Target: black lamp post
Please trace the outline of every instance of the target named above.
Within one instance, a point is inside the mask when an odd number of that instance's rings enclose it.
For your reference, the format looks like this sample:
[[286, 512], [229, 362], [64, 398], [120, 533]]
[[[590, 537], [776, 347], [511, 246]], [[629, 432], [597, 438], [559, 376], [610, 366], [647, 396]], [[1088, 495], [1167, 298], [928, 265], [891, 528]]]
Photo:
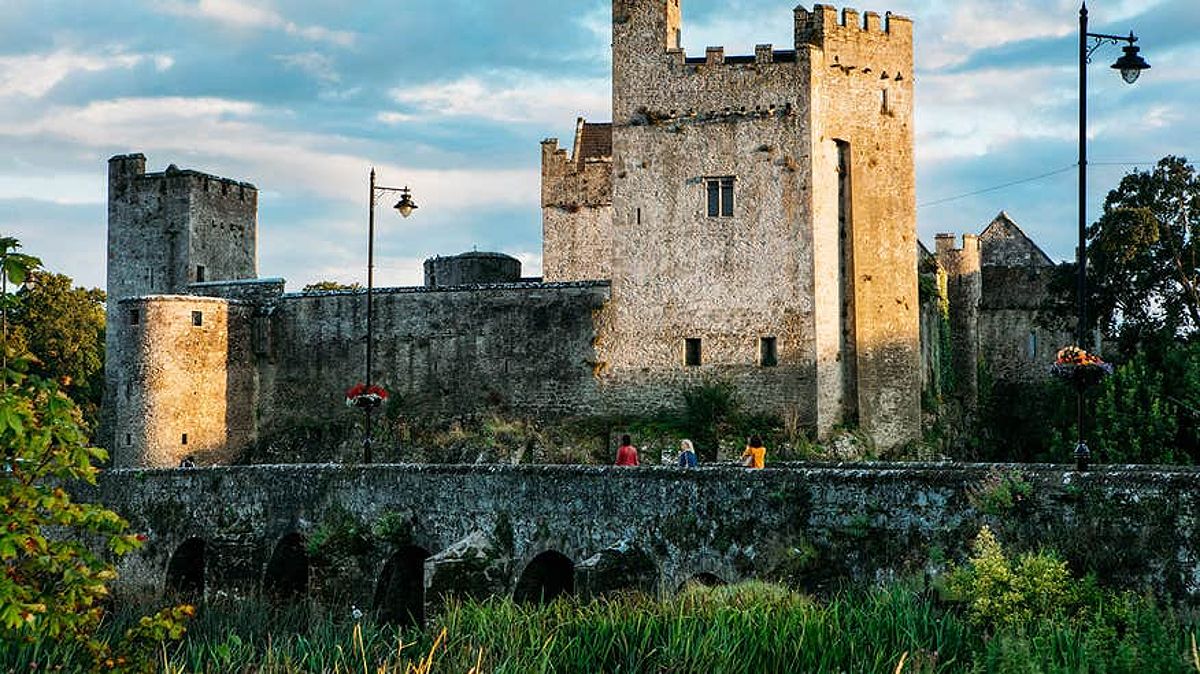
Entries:
[[[400, 199], [394, 206], [401, 216], [407, 218], [418, 206], [412, 201], [409, 187], [395, 188], [376, 185], [376, 174], [373, 167], [370, 172], [368, 252], [366, 307], [366, 342], [365, 383], [368, 392], [372, 386], [373, 358], [373, 261], [375, 210], [378, 197], [387, 193], [400, 193]], [[363, 463], [372, 463], [372, 414], [377, 404], [362, 404], [365, 416], [363, 444]]]
[[[1079, 60], [1079, 100], [1078, 239], [1077, 257], [1078, 279], [1077, 297], [1078, 309], [1077, 339], [1080, 347], [1085, 349], [1087, 332], [1086, 287], [1087, 264], [1086, 249], [1086, 204], [1087, 158], [1086, 134], [1087, 124], [1087, 72], [1086, 67], [1095, 51], [1105, 44], [1127, 44], [1123, 48], [1124, 54], [1110, 67], [1119, 70], [1126, 83], [1133, 84], [1143, 70], [1149, 69], [1150, 65], [1138, 54], [1137, 39], [1131, 31], [1128, 37], [1088, 32], [1088, 11], [1084, 2], [1080, 11]], [[1077, 390], [1077, 416], [1078, 442], [1075, 449], [1075, 457], [1078, 470], [1087, 470], [1091, 455], [1084, 439], [1084, 388], [1080, 386]]]

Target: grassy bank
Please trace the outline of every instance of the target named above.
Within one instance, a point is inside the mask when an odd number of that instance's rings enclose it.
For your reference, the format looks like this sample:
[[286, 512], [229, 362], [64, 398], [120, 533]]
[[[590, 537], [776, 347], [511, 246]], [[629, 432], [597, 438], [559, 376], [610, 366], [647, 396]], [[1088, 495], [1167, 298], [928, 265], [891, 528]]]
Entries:
[[[164, 649], [162, 672], [361, 672], [372, 674], [423, 672], [581, 672], [1139, 672], [1197, 672], [1191, 645], [1192, 622], [1143, 599], [1104, 609], [1085, 624], [1039, 619], [991, 633], [959, 615], [958, 609], [944, 607], [900, 586], [817, 601], [778, 586], [750, 583], [724, 588], [693, 588], [666, 601], [635, 595], [594, 602], [561, 601], [547, 606], [522, 606], [505, 599], [451, 605], [429, 630], [401, 632], [348, 616], [312, 616], [302, 605], [279, 610], [257, 601], [212, 603], [202, 606], [184, 641]], [[49, 645], [0, 645], [0, 671], [79, 671], [87, 661], [79, 653]], [[119, 617], [106, 628], [117, 634], [123, 627]]]

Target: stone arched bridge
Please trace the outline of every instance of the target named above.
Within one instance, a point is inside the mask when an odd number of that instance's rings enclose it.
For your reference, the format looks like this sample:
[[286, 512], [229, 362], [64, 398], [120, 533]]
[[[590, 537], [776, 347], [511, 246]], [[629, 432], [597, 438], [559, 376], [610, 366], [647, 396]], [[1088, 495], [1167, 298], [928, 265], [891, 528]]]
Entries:
[[329, 606], [372, 606], [392, 617], [421, 617], [426, 603], [452, 592], [466, 595], [513, 594], [530, 600], [571, 591], [591, 595], [627, 587], [670, 592], [690, 579], [731, 582], [749, 578], [784, 578], [812, 589], [938, 571], [948, 561], [963, 558], [981, 525], [989, 524], [1010, 549], [1054, 548], [1078, 571], [1096, 571], [1102, 580], [1129, 586], [1147, 586], [1185, 601], [1200, 599], [1200, 546], [1195, 525], [1200, 509], [1200, 472], [1115, 466], [1080, 475], [1062, 466], [1009, 466], [942, 464], [795, 464], [754, 471], [727, 466], [696, 469], [563, 466], [307, 465], [103, 472], [97, 487], [80, 495], [114, 508], [150, 537], [146, 547], [120, 561], [118, 594], [145, 596], [177, 591], [304, 593]]

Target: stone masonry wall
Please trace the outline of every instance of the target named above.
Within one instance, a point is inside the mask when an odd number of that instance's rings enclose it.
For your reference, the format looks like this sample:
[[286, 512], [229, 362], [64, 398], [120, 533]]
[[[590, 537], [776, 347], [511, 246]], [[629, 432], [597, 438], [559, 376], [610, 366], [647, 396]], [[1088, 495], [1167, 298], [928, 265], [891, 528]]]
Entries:
[[[703, 62], [689, 62], [676, 41], [680, 9], [677, 0], [616, 0], [613, 5], [613, 300], [605, 313], [597, 348], [605, 387], [617, 406], [628, 408], [662, 406], [672, 390], [720, 377], [736, 384], [747, 407], [815, 422], [812, 257], [809, 183], [803, 167], [808, 148], [807, 71], [782, 54], [778, 63], [770, 48], [751, 62], [726, 62], [722, 53], [710, 52]], [[707, 216], [705, 178], [734, 178], [733, 217]], [[760, 367], [760, 338], [776, 339], [778, 366]], [[685, 366], [685, 339], [701, 339], [701, 367]]]
[[[913, 153], [913, 67], [912, 24], [907, 18], [845, 9], [840, 15], [829, 5], [815, 5], [811, 13], [799, 7], [795, 12], [796, 47], [799, 60], [812, 72], [810, 82], [812, 154], [807, 161], [815, 194], [824, 196], [815, 200], [812, 226], [819, 253], [815, 256], [818, 302], [829, 299], [838, 257], [834, 251], [838, 223], [836, 190], [838, 142], [844, 143], [849, 154], [848, 205], [852, 245], [853, 328], [857, 378], [857, 411], [860, 424], [881, 447], [897, 446], [919, 435], [919, 304], [916, 269], [911, 254], [916, 245], [915, 168]], [[832, 307], [818, 306], [817, 327], [819, 344], [829, 345], [843, 327]], [[827, 346], [819, 350], [818, 371], [841, 368]]]
[[474, 251], [446, 257], [438, 256], [424, 260], [424, 284], [426, 288], [445, 287], [469, 285], [513, 283], [521, 281], [521, 264], [519, 260], [503, 253]]
[[967, 411], [974, 410], [979, 397], [980, 319], [979, 307], [982, 293], [982, 285], [978, 237], [971, 234], [963, 235], [962, 246], [957, 248], [954, 234], [938, 234], [936, 240], [936, 253], [938, 261], [947, 274], [947, 292], [948, 296], [951, 340], [951, 351], [949, 355], [956, 382], [955, 391]]
[[[553, 550], [572, 560], [579, 590], [598, 557], [620, 557], [636, 567], [623, 582], [669, 593], [697, 574], [708, 573], [728, 582], [752, 578], [784, 578], [809, 590], [833, 589], [846, 580], [864, 584], [941, 572], [947, 563], [964, 560], [982, 524], [991, 526], [1008, 551], [1052, 549], [1063, 555], [1076, 575], [1094, 571], [1103, 584], [1154, 591], [1194, 605], [1200, 598], [1200, 541], [1193, 523], [1200, 512], [1200, 474], [1196, 470], [1114, 466], [1083, 474], [1047, 465], [860, 464], [775, 466], [762, 471], [714, 467], [700, 469], [518, 466], [272, 466], [144, 471], [104, 471], [96, 488], [81, 488], [80, 497], [109, 505], [150, 537], [145, 547], [119, 561], [118, 595], [145, 598], [163, 590], [169, 559], [184, 541], [199, 538], [205, 546], [203, 575], [207, 591], [250, 592], [260, 587], [277, 543], [291, 533], [307, 542], [355, 526], [365, 533], [352, 551], [324, 550], [310, 560], [308, 587], [322, 601], [334, 607], [371, 607], [385, 565], [396, 551], [412, 545], [427, 555], [422, 572], [433, 604], [440, 588], [477, 596], [511, 593], [528, 564], [540, 553]], [[1017, 473], [1032, 486], [1031, 495], [1006, 509], [981, 511], [970, 496], [995, 472]], [[622, 587], [618, 577], [606, 589]]]
[[[189, 284], [198, 280], [219, 281], [256, 278], [257, 274], [256, 243], [257, 189], [252, 185], [170, 166], [163, 173], [146, 173], [143, 154], [118, 155], [109, 160], [107, 293], [108, 299], [107, 319], [109, 326], [120, 322], [121, 317], [114, 314], [120, 300], [127, 297], [187, 293]], [[125, 359], [128, 345], [118, 340], [116, 330], [106, 334], [106, 381], [114, 382], [123, 374], [112, 365]], [[105, 392], [101, 439], [109, 448], [120, 444], [114, 428], [115, 403], [110, 385]], [[200, 265], [204, 267], [203, 279], [198, 279]]]
[[1070, 319], [1053, 315], [1046, 307], [1055, 267], [1025, 265], [1012, 267], [984, 266], [981, 271], [982, 293], [978, 318], [978, 332], [981, 353], [994, 379], [1012, 382], [1035, 382], [1045, 380], [1058, 350], [1075, 342]]
[[[493, 406], [524, 413], [554, 415], [586, 412], [597, 409], [593, 315], [609, 297], [606, 282], [566, 284], [527, 283], [445, 289], [378, 289], [374, 298], [374, 380], [388, 390], [407, 414], [433, 414], [445, 418]], [[354, 414], [344, 406], [344, 389], [364, 379], [365, 343], [365, 294], [361, 292], [287, 294], [270, 311], [269, 351], [258, 356], [262, 383], [258, 409], [266, 433]]]
[[572, 154], [558, 147], [558, 139], [548, 139], [542, 142], [541, 204], [543, 211], [543, 278], [547, 281], [567, 281], [609, 279], [611, 271], [612, 241], [612, 156], [595, 158], [581, 157], [585, 121], [579, 119]]
[[118, 380], [114, 381], [115, 427], [114, 465], [119, 466], [175, 467], [188, 455], [201, 465], [230, 463], [239, 449], [252, 441], [255, 434], [254, 402], [256, 391], [256, 376], [251, 355], [251, 306], [220, 299], [184, 296], [157, 296], [148, 298], [128, 298], [116, 303], [115, 314], [122, 319], [109, 327], [125, 346], [117, 355]]

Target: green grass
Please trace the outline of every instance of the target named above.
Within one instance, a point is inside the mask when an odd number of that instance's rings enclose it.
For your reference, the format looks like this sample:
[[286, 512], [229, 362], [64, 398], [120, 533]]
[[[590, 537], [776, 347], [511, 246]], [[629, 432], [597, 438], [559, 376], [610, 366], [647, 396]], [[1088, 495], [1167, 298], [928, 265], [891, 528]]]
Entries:
[[[820, 602], [775, 585], [748, 583], [729, 587], [695, 587], [664, 601], [634, 594], [592, 602], [560, 601], [547, 606], [526, 606], [500, 599], [450, 604], [428, 631], [402, 633], [367, 621], [357, 625], [347, 616], [314, 615], [302, 605], [278, 611], [257, 600], [202, 605], [184, 642], [166, 647], [165, 655], [171, 672], [325, 672], [383, 674], [418, 672], [578, 673], [609, 672], [1040, 672], [1197, 672], [1192, 655], [1190, 622], [1148, 600], [1139, 600], [1116, 621], [1097, 616], [1086, 624], [1043, 620], [987, 635], [952, 610], [930, 603], [900, 584], [881, 590], [854, 592]], [[84, 659], [69, 648], [32, 644], [0, 644], [0, 672], [43, 670], [80, 671]], [[421, 662], [445, 630], [429, 668], [421, 669]], [[119, 616], [105, 628], [117, 634], [131, 617]]]

